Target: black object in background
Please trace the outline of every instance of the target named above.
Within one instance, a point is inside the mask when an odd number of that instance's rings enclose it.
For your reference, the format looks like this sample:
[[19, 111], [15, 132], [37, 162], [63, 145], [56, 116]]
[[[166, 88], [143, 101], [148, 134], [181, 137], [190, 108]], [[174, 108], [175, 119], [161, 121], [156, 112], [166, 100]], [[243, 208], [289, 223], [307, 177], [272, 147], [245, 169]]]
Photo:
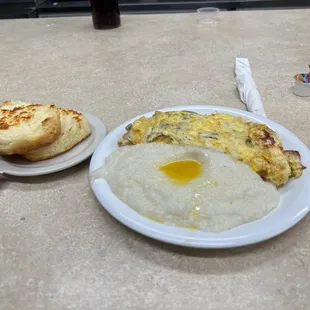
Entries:
[[[211, 6], [216, 7], [222, 10], [272, 9], [310, 8], [310, 0], [119, 0], [119, 5], [123, 14], [167, 13], [184, 12], [195, 12], [198, 8]], [[90, 5], [88, 0], [0, 0], [0, 18], [13, 18], [44, 17], [73, 16], [89, 15], [91, 10]]]
[[91, 7], [93, 23], [95, 29], [109, 29], [116, 28], [120, 26], [120, 12], [119, 7], [118, 0], [90, 0], [91, 4]]
[[35, 17], [37, 17], [36, 8], [36, 4], [35, 0], [0, 0], [0, 19], [24, 18]]

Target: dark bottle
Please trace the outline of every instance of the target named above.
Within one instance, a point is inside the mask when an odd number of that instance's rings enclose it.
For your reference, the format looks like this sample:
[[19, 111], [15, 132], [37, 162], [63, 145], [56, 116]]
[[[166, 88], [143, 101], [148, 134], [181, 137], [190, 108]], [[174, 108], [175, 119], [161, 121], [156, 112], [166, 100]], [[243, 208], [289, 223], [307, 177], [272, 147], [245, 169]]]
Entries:
[[121, 23], [120, 20], [120, 12], [119, 7], [118, 0], [90, 0], [91, 5], [92, 9], [92, 14], [93, 24], [95, 29], [110, 29], [119, 27]]

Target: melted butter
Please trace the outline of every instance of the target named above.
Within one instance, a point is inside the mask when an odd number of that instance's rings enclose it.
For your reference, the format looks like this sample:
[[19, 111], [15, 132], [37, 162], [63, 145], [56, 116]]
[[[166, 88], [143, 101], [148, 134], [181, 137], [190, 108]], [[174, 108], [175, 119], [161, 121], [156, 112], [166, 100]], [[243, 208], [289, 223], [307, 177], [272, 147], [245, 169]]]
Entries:
[[157, 223], [164, 224], [164, 221], [160, 220], [158, 220], [154, 218], [148, 216], [142, 215], [152, 221]]
[[183, 226], [177, 225], [177, 227], [181, 228], [185, 228], [191, 230], [198, 230], [198, 228], [197, 227], [193, 225]]
[[170, 163], [163, 165], [158, 169], [167, 175], [167, 176], [173, 180], [178, 182], [179, 183], [186, 183], [200, 176], [201, 172], [201, 164], [198, 162], [194, 160], [181, 160], [177, 161], [171, 162]]
[[195, 221], [198, 221], [200, 218], [200, 212], [195, 210], [192, 210], [192, 216]]

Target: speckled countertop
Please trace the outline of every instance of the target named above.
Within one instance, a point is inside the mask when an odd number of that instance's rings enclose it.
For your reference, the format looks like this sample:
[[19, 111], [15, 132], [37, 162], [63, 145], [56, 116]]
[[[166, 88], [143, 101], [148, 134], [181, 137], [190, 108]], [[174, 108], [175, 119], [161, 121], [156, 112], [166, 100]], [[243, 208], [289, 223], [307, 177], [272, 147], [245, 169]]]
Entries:
[[[73, 168], [56, 174], [35, 178], [1, 177], [0, 182], [0, 310], [69, 309], [170, 309], [219, 309], [286, 309], [307, 310], [310, 303], [310, 217], [308, 216], [291, 230], [270, 241], [250, 247], [228, 250], [204, 250], [181, 248], [160, 243], [134, 233], [117, 222], [99, 205], [91, 191], [88, 179], [88, 161]], [[310, 10], [287, 10], [282, 11], [230, 12], [220, 14], [220, 22], [215, 25], [202, 24], [195, 14], [124, 16], [122, 28], [109, 31], [95, 31], [89, 18], [71, 18], [0, 21], [0, 99], [16, 99], [40, 103], [52, 103], [92, 113], [102, 118], [110, 129], [135, 115], [158, 108], [176, 105], [207, 104], [244, 108], [234, 87], [233, 71], [234, 57], [241, 54], [249, 57], [257, 84], [263, 99], [268, 117], [286, 126], [310, 147], [310, 99], [296, 98], [291, 91], [294, 73], [306, 71], [309, 61]]]

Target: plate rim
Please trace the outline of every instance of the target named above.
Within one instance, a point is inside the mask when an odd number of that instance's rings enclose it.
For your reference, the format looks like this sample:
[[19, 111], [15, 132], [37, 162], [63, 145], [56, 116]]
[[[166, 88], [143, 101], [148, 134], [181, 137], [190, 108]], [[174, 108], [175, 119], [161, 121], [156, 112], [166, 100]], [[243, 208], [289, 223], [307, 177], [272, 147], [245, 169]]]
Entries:
[[[10, 170], [10, 164], [2, 159], [5, 163], [4, 162], [3, 168], [1, 165], [1, 173], [10, 176], [28, 177], [45, 175], [55, 173], [72, 167], [82, 162], [91, 156], [96, 148], [107, 134], [107, 131], [105, 123], [97, 117], [89, 113], [79, 112], [83, 114], [88, 121], [94, 128], [94, 134], [92, 131], [91, 136], [93, 133], [93, 141], [82, 151], [78, 154], [72, 159], [62, 162], [50, 165], [46, 167], [31, 167], [27, 168], [23, 167], [22, 168], [14, 166], [14, 169]], [[66, 154], [70, 154], [70, 150], [66, 152]], [[90, 136], [85, 139], [92, 137]], [[96, 123], [94, 126], [94, 122]]]
[[[146, 220], [155, 230], [133, 220], [118, 212], [116, 208], [110, 207], [105, 204], [107, 193], [115, 197], [118, 203], [133, 211], [139, 218], [148, 219], [139, 214], [127, 205], [122, 202], [112, 191], [107, 182], [103, 179], [91, 180], [91, 187], [97, 199], [104, 209], [116, 219], [126, 226], [143, 235], [159, 241], [181, 246], [201, 248], [228, 248], [244, 246], [264, 241], [272, 238], [284, 232], [297, 224], [300, 220], [306, 216], [309, 211], [310, 206], [308, 205], [287, 222], [283, 223], [280, 227], [268, 229], [267, 233], [265, 232], [251, 236], [241, 236], [238, 241], [234, 238], [227, 238], [226, 242], [224, 238], [216, 238], [212, 241], [203, 242], [197, 237], [190, 238], [186, 241], [183, 237], [168, 236], [162, 232], [160, 227], [169, 225], [160, 224], [150, 220]], [[228, 107], [205, 105], [189, 105], [187, 106], [178, 106], [160, 109], [156, 111], [193, 110], [209, 110], [213, 113], [220, 112], [224, 112], [230, 114], [230, 112], [255, 121], [260, 123], [264, 123], [271, 127], [280, 127], [284, 134], [289, 134], [308, 154], [310, 158], [310, 152], [307, 146], [292, 132], [283, 126], [267, 118], [243, 110]], [[102, 145], [112, 137], [120, 130], [125, 130], [125, 126], [140, 117], [152, 115], [155, 111], [143, 113], [121, 124], [111, 131], [97, 147], [91, 159], [89, 170], [90, 174], [99, 167], [95, 161]], [[210, 235], [219, 235], [215, 233], [198, 231]], [[107, 187], [107, 191], [104, 196], [101, 189]], [[246, 224], [245, 225], [261, 221], [265, 218]], [[172, 226], [168, 226], [177, 229], [184, 229]], [[305, 183], [309, 183], [309, 178], [307, 178]], [[202, 240], [207, 240], [207, 238], [202, 238]], [[310, 200], [310, 194], [308, 193], [309, 198]]]

